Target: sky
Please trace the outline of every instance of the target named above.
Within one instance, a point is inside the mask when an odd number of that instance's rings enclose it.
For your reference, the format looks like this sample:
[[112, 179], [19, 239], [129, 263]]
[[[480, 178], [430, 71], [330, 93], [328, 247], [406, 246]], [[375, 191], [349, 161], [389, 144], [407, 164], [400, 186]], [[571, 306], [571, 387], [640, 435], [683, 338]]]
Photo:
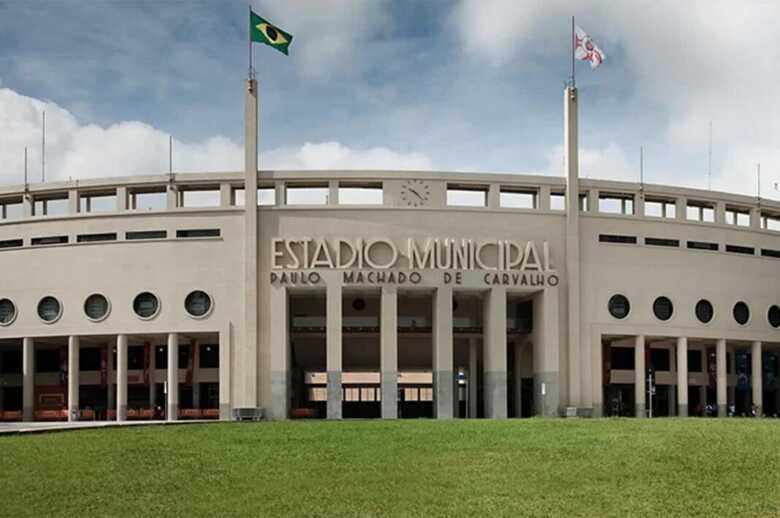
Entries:
[[[580, 100], [580, 173], [582, 177], [639, 181], [639, 147], [644, 147], [645, 181], [747, 194], [757, 195], [757, 164], [761, 164], [761, 195], [780, 200], [780, 100], [775, 92], [780, 81], [780, 52], [773, 20], [780, 19], [780, 2], [745, 1], [702, 1], [416, 0], [251, 0], [254, 11], [294, 35], [289, 57], [261, 44], [254, 47], [260, 89], [260, 169], [376, 169], [463, 171], [563, 175], [563, 89], [569, 73], [571, 15], [605, 52], [607, 60], [595, 71], [582, 61], [575, 66]], [[162, 173], [168, 170], [168, 137], [172, 135], [175, 172], [243, 170], [243, 101], [248, 62], [248, 13], [246, 0], [0, 0], [0, 185], [22, 183], [25, 147], [29, 148], [30, 180], [41, 181], [41, 112], [46, 111], [46, 180]], [[709, 160], [710, 122], [712, 127], [711, 178]]]

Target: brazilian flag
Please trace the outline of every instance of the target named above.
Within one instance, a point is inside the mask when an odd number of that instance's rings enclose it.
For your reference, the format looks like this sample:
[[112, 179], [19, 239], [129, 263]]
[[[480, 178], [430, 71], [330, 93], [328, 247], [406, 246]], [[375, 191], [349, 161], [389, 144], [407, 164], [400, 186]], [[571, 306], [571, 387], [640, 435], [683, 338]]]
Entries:
[[272, 47], [288, 56], [288, 48], [292, 41], [293, 36], [277, 27], [250, 10], [250, 29], [251, 41], [263, 43]]

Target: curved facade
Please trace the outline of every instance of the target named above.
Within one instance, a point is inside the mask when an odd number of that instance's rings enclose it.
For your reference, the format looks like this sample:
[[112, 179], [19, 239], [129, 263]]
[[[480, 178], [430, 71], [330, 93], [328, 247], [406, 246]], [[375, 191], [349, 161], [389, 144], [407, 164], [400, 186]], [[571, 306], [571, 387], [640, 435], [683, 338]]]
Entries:
[[244, 173], [196, 174], [82, 181], [0, 189], [0, 407], [4, 420], [81, 418], [208, 417], [232, 418], [236, 411], [261, 408], [267, 417], [496, 417], [537, 415], [673, 414], [780, 412], [777, 383], [780, 339], [780, 203], [717, 192], [581, 179], [575, 233], [568, 229], [564, 179], [538, 176], [418, 172], [262, 172], [257, 175], [258, 211], [244, 210]]

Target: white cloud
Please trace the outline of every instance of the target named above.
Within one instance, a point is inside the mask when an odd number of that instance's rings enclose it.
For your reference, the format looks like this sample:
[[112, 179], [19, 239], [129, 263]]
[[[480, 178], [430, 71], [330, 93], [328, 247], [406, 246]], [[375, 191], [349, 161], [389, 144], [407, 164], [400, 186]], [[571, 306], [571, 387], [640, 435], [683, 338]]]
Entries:
[[[517, 2], [513, 0], [461, 0], [454, 13], [454, 22], [467, 54], [500, 66], [542, 59], [560, 61], [562, 77], [567, 73], [570, 16], [575, 13], [579, 25], [589, 32], [608, 55], [603, 68], [591, 73], [585, 65], [578, 66], [579, 73], [598, 80], [622, 81], [630, 84], [636, 102], [650, 110], [662, 110], [664, 124], [653, 138], [658, 149], [674, 152], [680, 171], [672, 179], [673, 183], [706, 186], [701, 180], [702, 169], [706, 177], [706, 155], [709, 121], [713, 121], [713, 185], [745, 193], [745, 169], [753, 170], [756, 162], [767, 163], [767, 178], [780, 179], [775, 149], [780, 137], [780, 105], [777, 101], [775, 87], [780, 81], [780, 47], [776, 43], [776, 26], [766, 21], [780, 18], [780, 2], [743, 2], [736, 6], [733, 1], [681, 2], [674, 0], [623, 2], [599, 0], [574, 4], [563, 0]], [[685, 170], [684, 156], [701, 165], [695, 172]]]
[[[136, 121], [125, 121], [107, 127], [80, 124], [75, 116], [56, 104], [21, 95], [9, 89], [0, 89], [0, 134], [5, 135], [0, 141], [0, 184], [19, 184], [23, 182], [24, 146], [30, 147], [28, 168], [31, 182], [39, 182], [41, 170], [41, 114], [45, 109], [47, 128], [46, 159], [46, 180], [75, 179], [161, 173], [168, 171], [168, 135], [150, 125]], [[355, 150], [337, 142], [325, 142], [272, 150], [261, 154], [261, 167], [279, 169], [433, 169], [431, 159], [419, 153], [403, 153], [380, 147], [363, 150]], [[243, 147], [223, 136], [214, 136], [198, 142], [173, 141], [173, 164], [175, 172], [237, 171], [243, 169]]]
[[356, 51], [362, 49], [371, 36], [382, 30], [383, 26], [390, 22], [382, 3], [373, 1], [335, 0], [317, 0], [315, 7], [312, 2], [301, 0], [281, 2], [261, 1], [258, 11], [285, 30], [293, 34], [291, 53], [302, 75], [311, 78], [322, 78], [351, 69], [359, 55]]

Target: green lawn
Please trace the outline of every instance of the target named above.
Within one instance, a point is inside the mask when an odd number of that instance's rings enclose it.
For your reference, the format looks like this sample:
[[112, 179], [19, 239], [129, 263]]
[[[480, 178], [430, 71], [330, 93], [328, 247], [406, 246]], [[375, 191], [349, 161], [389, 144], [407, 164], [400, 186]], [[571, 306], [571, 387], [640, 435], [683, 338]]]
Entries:
[[531, 420], [501, 421], [377, 421], [244, 423], [108, 429], [0, 437], [0, 516], [141, 516], [245, 515], [288, 516], [623, 516], [780, 516], [780, 420], [728, 419], [584, 420]]

